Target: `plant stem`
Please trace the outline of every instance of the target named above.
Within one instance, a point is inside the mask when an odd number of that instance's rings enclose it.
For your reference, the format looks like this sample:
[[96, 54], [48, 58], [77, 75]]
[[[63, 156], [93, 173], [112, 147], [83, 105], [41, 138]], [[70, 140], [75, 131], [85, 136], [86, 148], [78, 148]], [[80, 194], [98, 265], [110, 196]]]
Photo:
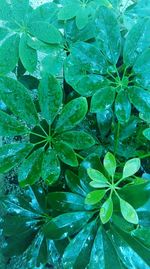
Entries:
[[114, 154], [116, 157], [116, 154], [118, 146], [119, 141], [120, 127], [120, 123], [118, 122], [117, 128], [117, 132], [116, 137], [114, 149]]
[[150, 153], [146, 154], [138, 157], [141, 159], [145, 159], [144, 158], [150, 157]]
[[44, 132], [46, 136], [48, 135], [42, 126], [43, 125], [39, 125], [39, 126], [43, 132]]
[[47, 141], [46, 139], [44, 140], [43, 140], [34, 144], [34, 146], [38, 145]]
[[83, 157], [77, 153], [76, 152], [76, 156], [83, 160], [84, 160], [84, 157]]
[[46, 138], [46, 136], [41, 135], [37, 133], [31, 131], [31, 132], [28, 133], [31, 134], [44, 138]]

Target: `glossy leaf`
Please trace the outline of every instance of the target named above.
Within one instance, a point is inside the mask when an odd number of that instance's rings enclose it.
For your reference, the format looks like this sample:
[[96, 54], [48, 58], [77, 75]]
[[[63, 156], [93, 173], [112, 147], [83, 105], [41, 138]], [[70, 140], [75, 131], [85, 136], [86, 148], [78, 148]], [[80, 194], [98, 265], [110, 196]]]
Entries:
[[113, 209], [113, 202], [111, 198], [109, 197], [102, 205], [100, 211], [100, 218], [103, 224], [107, 223], [110, 219], [112, 217]]
[[85, 202], [87, 204], [93, 205], [99, 202], [100, 202], [100, 200], [104, 197], [105, 193], [105, 190], [95, 190], [97, 191], [93, 191], [89, 193], [86, 197]]
[[60, 132], [72, 129], [74, 127], [81, 122], [84, 118], [87, 112], [88, 107], [87, 106], [87, 102], [86, 98], [82, 97], [80, 97], [71, 101], [66, 105], [65, 106], [62, 111], [59, 117], [58, 121], [56, 125], [56, 131], [59, 132]]
[[42, 164], [43, 158], [43, 149], [39, 148], [41, 149], [39, 149], [35, 151], [24, 161], [20, 167], [18, 174], [18, 178], [20, 186], [23, 187], [30, 185], [33, 185], [36, 181], [40, 179], [41, 173]]
[[[15, 34], [13, 34], [4, 39], [0, 46], [0, 74], [6, 74], [14, 69], [18, 61], [19, 55], [18, 49], [19, 41], [19, 35]], [[11, 54], [11, 58], [10, 56]]]
[[27, 134], [29, 132], [28, 128], [14, 118], [13, 119], [12, 115], [8, 115], [8, 114], [2, 111], [0, 111], [0, 134], [3, 136], [11, 136]]
[[41, 176], [45, 182], [46, 183], [49, 185], [50, 185], [56, 182], [58, 179], [60, 175], [60, 164], [55, 151], [54, 150], [49, 148], [44, 154], [43, 159], [42, 167]]
[[54, 148], [55, 146], [55, 149], [57, 153], [57, 154], [61, 161], [69, 165], [74, 167], [77, 166], [78, 166], [78, 161], [75, 153], [73, 149], [66, 143], [65, 144], [62, 140], [62, 142], [56, 142]]
[[139, 158], [136, 158], [132, 159], [126, 162], [124, 167], [123, 170], [123, 174], [122, 178], [126, 178], [131, 176], [135, 174], [140, 168], [141, 165], [140, 160]]
[[91, 168], [89, 168], [88, 167], [87, 172], [90, 178], [94, 181], [98, 183], [103, 183], [101, 184], [108, 183], [108, 181], [106, 177], [99, 171], [95, 169]]
[[76, 3], [68, 4], [64, 6], [64, 7], [60, 9], [60, 11], [58, 15], [58, 19], [61, 20], [68, 20], [76, 16], [77, 13], [79, 8], [80, 8], [80, 6], [78, 2]]
[[128, 34], [127, 38], [126, 39], [123, 53], [124, 61], [126, 64], [132, 66], [135, 62], [139, 54], [143, 52], [145, 49], [149, 47], [150, 41], [150, 20], [149, 18], [145, 18], [136, 23]]
[[22, 35], [20, 40], [19, 47], [19, 55], [22, 63], [25, 68], [31, 73], [33, 73], [35, 71], [37, 63], [37, 55], [36, 51], [32, 48], [28, 46], [27, 41], [27, 37], [26, 35]]
[[80, 184], [80, 180], [78, 176], [71, 171], [69, 170], [67, 170], [66, 173], [65, 177], [67, 185], [72, 192], [75, 193], [82, 195], [80, 196], [85, 196], [86, 194], [86, 193], [83, 189]]
[[77, 27], [79, 30], [83, 28], [87, 25], [89, 17], [89, 10], [86, 8], [80, 8], [80, 11], [79, 9], [76, 15], [76, 23]]
[[60, 85], [58, 81], [52, 75], [48, 75], [50, 76], [43, 77], [41, 81], [40, 82], [38, 90], [39, 101], [41, 109], [42, 115], [48, 122], [51, 125], [58, 112], [60, 108], [62, 101], [62, 90]]
[[114, 176], [116, 169], [116, 160], [113, 154], [109, 152], [105, 155], [104, 160], [104, 166], [109, 175], [112, 177]]
[[54, 44], [60, 43], [62, 38], [61, 39], [61, 35], [59, 31], [56, 27], [51, 24], [47, 22], [41, 21], [37, 21], [35, 22], [31, 22], [29, 25], [29, 29], [30, 33], [42, 41], [47, 43]]
[[149, 87], [150, 83], [149, 75], [150, 69], [150, 49], [148, 49], [144, 51], [137, 59], [133, 67], [134, 73], [135, 73], [137, 77], [136, 79], [139, 85], [143, 85], [145, 88]]
[[86, 149], [94, 145], [95, 143], [94, 138], [89, 134], [83, 131], [67, 131], [69, 132], [64, 132], [60, 137], [60, 139], [64, 141], [65, 143], [69, 144], [72, 148], [77, 150]]
[[19, 144], [13, 143], [15, 144], [7, 144], [2, 147], [0, 147], [0, 173], [4, 173], [7, 172], [18, 164], [29, 154], [33, 147], [32, 144], [27, 144], [21, 143], [23, 144]]
[[138, 224], [138, 216], [135, 210], [129, 203], [122, 199], [119, 199], [120, 203], [120, 209], [122, 214], [126, 221], [127, 220], [129, 222], [130, 222], [134, 224]]
[[150, 140], [150, 128], [148, 128], [143, 131], [143, 135], [149, 140]]
[[114, 14], [111, 10], [105, 7], [100, 7], [97, 12], [96, 17], [95, 23], [96, 27], [96, 38], [99, 44], [100, 48], [104, 54], [111, 63], [116, 64], [118, 60], [120, 54], [121, 40], [120, 31], [118, 23]]
[[66, 213], [58, 216], [52, 219], [50, 222], [46, 223], [44, 227], [43, 226], [43, 231], [46, 237], [52, 239], [61, 239], [74, 234], [80, 230], [88, 221], [92, 215], [91, 213], [83, 212], [74, 212], [70, 213]]
[[128, 97], [125, 91], [120, 91], [117, 95], [115, 102], [115, 111], [118, 121], [122, 124], [123, 124], [129, 121], [129, 120], [131, 113], [131, 105], [129, 101]]
[[104, 87], [106, 88], [102, 88], [95, 93], [92, 97], [91, 104], [91, 112], [93, 113], [97, 113], [102, 112], [109, 109], [112, 105], [114, 101], [115, 97], [115, 89], [111, 87]]
[[0, 96], [4, 102], [14, 114], [16, 116], [25, 121], [29, 124], [37, 124], [38, 122], [38, 116], [35, 107], [27, 89], [19, 82], [18, 81], [8, 77], [6, 77], [0, 79]]

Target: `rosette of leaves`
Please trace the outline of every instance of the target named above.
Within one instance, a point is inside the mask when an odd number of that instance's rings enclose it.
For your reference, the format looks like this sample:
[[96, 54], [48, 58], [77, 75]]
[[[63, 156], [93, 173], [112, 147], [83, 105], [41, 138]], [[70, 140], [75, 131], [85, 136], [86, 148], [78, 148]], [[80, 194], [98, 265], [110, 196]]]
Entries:
[[53, 262], [57, 263], [57, 255], [59, 258], [59, 253], [58, 253], [54, 243], [52, 240], [46, 239], [42, 231], [42, 226], [46, 223], [48, 219], [52, 219], [47, 208], [46, 210], [46, 195], [43, 189], [40, 187], [33, 186], [35, 187], [29, 188], [24, 190], [24, 192], [17, 195], [11, 194], [3, 198], [3, 203], [5, 207], [6, 214], [4, 215], [0, 225], [2, 233], [6, 240], [5, 244], [1, 250], [7, 260], [14, 256], [18, 257], [18, 256], [22, 255], [22, 263], [25, 268], [45, 268], [45, 265], [49, 262], [53, 266]]
[[6, 77], [0, 79], [0, 97], [9, 109], [10, 113], [0, 111], [0, 134], [3, 136], [16, 136], [25, 135], [27, 142], [19, 143], [7, 144], [0, 148], [0, 173], [4, 173], [7, 172], [14, 167], [21, 164], [18, 173], [18, 179], [21, 186], [33, 185], [41, 176], [46, 183], [51, 184], [55, 182], [60, 176], [61, 169], [59, 160], [68, 165], [74, 167], [78, 166], [77, 154], [74, 150], [86, 149], [96, 143], [95, 142], [91, 135], [82, 130], [75, 130], [75, 128], [85, 117], [88, 108], [86, 98], [80, 97], [72, 100], [62, 108], [62, 99], [63, 95], [62, 90], [57, 80], [52, 76], [44, 77], [40, 82], [38, 92], [40, 111], [38, 112], [33, 102], [29, 92], [21, 83], [11, 78]]
[[78, 42], [71, 47], [70, 54], [65, 63], [65, 78], [68, 84], [72, 86], [74, 90], [83, 96], [92, 96], [90, 109], [92, 113], [104, 113], [114, 105], [115, 114], [118, 120], [122, 124], [129, 121], [133, 105], [140, 114], [140, 117], [147, 122], [149, 122], [150, 112], [150, 86], [149, 73], [150, 53], [149, 49], [150, 41], [150, 20], [148, 17], [140, 20], [134, 25], [127, 35], [124, 41], [121, 35], [118, 22], [114, 13], [109, 9], [101, 6], [97, 12], [95, 21], [96, 33], [95, 37], [96, 41], [93, 43]]
[[0, 49], [0, 59], [1, 63], [0, 68], [0, 74], [7, 74], [15, 68], [18, 61], [19, 57], [25, 69], [31, 73], [35, 71], [37, 64], [38, 57], [37, 52], [37, 48], [31, 47], [29, 41], [33, 38], [42, 45], [47, 44], [55, 44], [55, 47], [62, 42], [62, 35], [59, 30], [58, 31], [59, 26], [57, 22], [57, 11], [58, 9], [56, 3], [48, 3], [43, 5], [39, 7], [34, 10], [29, 4], [29, 0], [13, 0], [9, 1], [1, 0], [0, 20], [2, 21], [0, 29], [0, 38], [1, 42]]
[[[59, 192], [59, 191], [49, 193], [47, 199], [48, 207], [52, 208], [55, 213], [51, 220], [46, 223], [43, 227], [43, 232], [47, 238], [50, 238], [54, 240], [61, 240], [65, 238], [69, 238], [69, 242], [62, 256], [62, 265], [64, 269], [75, 268], [107, 268], [105, 267], [111, 268], [112, 264], [117, 268], [132, 268], [139, 265], [143, 268], [148, 269], [150, 264], [149, 259], [149, 239], [143, 236], [144, 232], [149, 233], [148, 225], [149, 221], [146, 216], [147, 212], [145, 204], [146, 205], [149, 199], [149, 181], [141, 180], [129, 187], [129, 185], [122, 187], [122, 197], [126, 197], [126, 199], [138, 209], [140, 229], [137, 229], [137, 224], [130, 223], [122, 217], [116, 203], [112, 217], [108, 223], [104, 224], [100, 221], [99, 214], [99, 208], [101, 202], [97, 205], [93, 203], [87, 205], [85, 202], [91, 189], [88, 183], [87, 173], [86, 169], [89, 164], [94, 167], [100, 166], [100, 162], [99, 157], [95, 155], [91, 155], [84, 160], [80, 167], [78, 176], [71, 171], [66, 171], [66, 181], [70, 191]], [[128, 212], [130, 216], [129, 208], [126, 208]], [[111, 167], [107, 164], [109, 167], [110, 172]], [[143, 245], [142, 252], [141, 250], [142, 244]], [[144, 215], [144, 208], [146, 210]]]

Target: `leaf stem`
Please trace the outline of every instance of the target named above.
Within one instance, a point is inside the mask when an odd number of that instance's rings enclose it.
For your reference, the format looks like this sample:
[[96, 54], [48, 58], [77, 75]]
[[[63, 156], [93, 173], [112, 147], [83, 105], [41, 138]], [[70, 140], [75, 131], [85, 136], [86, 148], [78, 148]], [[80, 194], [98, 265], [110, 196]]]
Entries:
[[46, 139], [44, 140], [43, 140], [34, 144], [34, 146], [38, 145], [47, 141]]
[[114, 148], [114, 155], [116, 156], [118, 145], [119, 141], [120, 129], [120, 124], [118, 121], [117, 130], [116, 138]]
[[29, 134], [31, 134], [44, 138], [46, 138], [46, 136], [41, 135], [37, 133], [30, 131]]
[[144, 158], [150, 157], [150, 153], [146, 154], [138, 157], [141, 159], [145, 159]]
[[83, 158], [80, 154], [76, 153], [76, 156], [83, 160], [84, 160], [84, 156]]
[[39, 126], [43, 132], [44, 132], [47, 137], [48, 135], [40, 123]]

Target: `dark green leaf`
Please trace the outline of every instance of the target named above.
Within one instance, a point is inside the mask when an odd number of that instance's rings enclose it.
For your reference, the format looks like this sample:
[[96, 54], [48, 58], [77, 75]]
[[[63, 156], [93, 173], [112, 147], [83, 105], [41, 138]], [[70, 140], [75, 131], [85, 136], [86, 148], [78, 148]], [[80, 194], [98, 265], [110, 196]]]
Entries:
[[143, 131], [143, 135], [149, 140], [150, 140], [150, 128], [148, 128]]
[[128, 97], [125, 91], [120, 91], [117, 95], [115, 102], [115, 111], [118, 121], [122, 124], [123, 124], [129, 121], [129, 120], [131, 113], [131, 105], [129, 101]]
[[33, 145], [31, 144], [26, 144], [22, 143], [22, 144], [10, 144], [5, 145], [2, 147], [0, 147], [0, 173], [4, 173], [7, 172], [18, 164], [29, 154], [33, 147]]
[[120, 53], [121, 43], [121, 39], [119, 26], [114, 13], [109, 9], [105, 7], [100, 7], [97, 12], [96, 17], [95, 23], [96, 27], [96, 38], [99, 44], [99, 46], [102, 51], [106, 56], [109, 61], [114, 64], [116, 64], [118, 60]]
[[86, 194], [86, 193], [81, 187], [79, 177], [71, 171], [69, 170], [67, 170], [66, 173], [65, 177], [66, 179], [67, 184], [70, 190], [74, 193], [81, 194], [79, 195], [85, 196]]
[[28, 46], [27, 41], [27, 37], [25, 34], [21, 36], [21, 39], [19, 45], [19, 55], [22, 63], [25, 68], [26, 69], [31, 73], [33, 73], [35, 71], [37, 63], [37, 55], [36, 51], [32, 48]]
[[9, 36], [5, 39], [2, 42], [0, 46], [0, 74], [6, 74], [14, 69], [17, 63], [19, 57], [18, 52], [19, 39], [19, 35], [15, 34]]
[[109, 109], [113, 103], [115, 98], [115, 89], [111, 87], [105, 87], [103, 88], [102, 88], [95, 93], [92, 97], [91, 104], [91, 112], [94, 113], [102, 112]]
[[29, 124], [37, 124], [38, 122], [38, 116], [35, 107], [27, 89], [20, 83], [18, 81], [8, 77], [6, 77], [0, 79], [0, 96], [4, 102], [15, 115], [16, 116], [17, 116], [21, 119], [26, 121]]
[[74, 212], [70, 213], [66, 213], [58, 216], [54, 218], [43, 227], [43, 230], [46, 237], [52, 239], [61, 239], [74, 234], [80, 230], [88, 221], [92, 216], [92, 214], [91, 213], [83, 212]]
[[54, 150], [52, 149], [48, 149], [44, 154], [43, 158], [43, 162], [42, 167], [41, 176], [48, 185], [50, 185], [56, 182], [58, 179], [60, 175], [60, 164], [56, 154]]
[[77, 166], [78, 166], [78, 161], [75, 153], [73, 149], [67, 144], [62, 141], [63, 142], [56, 142], [54, 146], [56, 150], [57, 154], [61, 161], [69, 165], [74, 167]]
[[0, 111], [0, 134], [3, 136], [11, 136], [27, 134], [29, 132], [28, 128], [14, 118], [10, 115], [9, 115], [6, 113], [2, 111]]
[[83, 131], [70, 131], [63, 133], [60, 137], [60, 139], [64, 141], [65, 143], [69, 144], [72, 148], [77, 150], [86, 149], [94, 145], [95, 143], [95, 142], [92, 136], [89, 134]]
[[20, 186], [23, 187], [30, 185], [32, 185], [40, 178], [41, 174], [42, 165], [43, 157], [43, 149], [39, 148], [41, 149], [39, 149], [35, 151], [24, 161], [20, 167], [18, 174], [18, 178]]
[[47, 120], [49, 124], [53, 124], [52, 123], [58, 112], [62, 102], [62, 90], [60, 85], [58, 81], [52, 75], [48, 75], [50, 76], [43, 77], [41, 81], [40, 82], [38, 91], [40, 107], [41, 107], [42, 116]]
[[83, 120], [87, 112], [88, 107], [86, 98], [82, 97], [80, 97], [71, 101], [66, 105], [65, 106], [62, 111], [59, 117], [58, 121], [56, 125], [56, 131], [59, 132], [60, 132], [72, 129], [73, 128]]

